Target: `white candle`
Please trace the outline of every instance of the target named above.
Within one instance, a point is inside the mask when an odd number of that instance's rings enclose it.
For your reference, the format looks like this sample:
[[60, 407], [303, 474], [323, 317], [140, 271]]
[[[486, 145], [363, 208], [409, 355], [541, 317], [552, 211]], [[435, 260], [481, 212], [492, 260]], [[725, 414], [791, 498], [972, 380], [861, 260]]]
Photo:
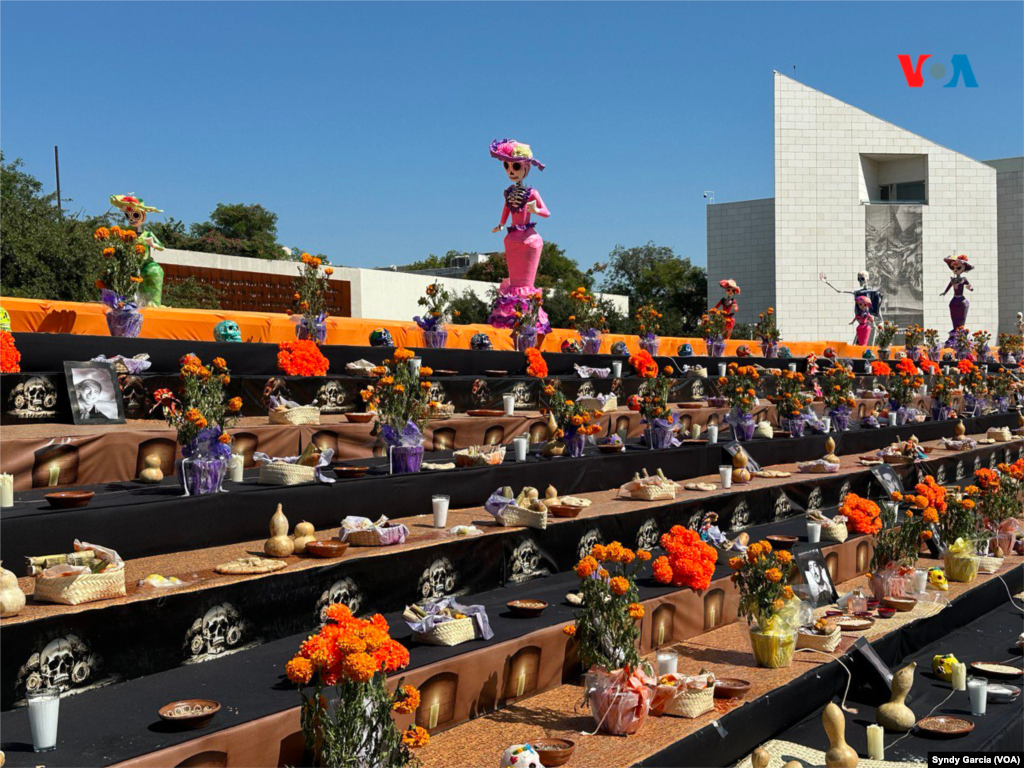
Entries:
[[59, 484], [60, 472], [60, 467], [55, 464], [51, 464], [48, 468], [48, 487], [54, 487]]
[[515, 402], [514, 394], [504, 394], [502, 398], [505, 414], [507, 416], [511, 416], [514, 414]]
[[820, 540], [821, 528], [821, 524], [816, 522], [808, 521], [807, 524], [807, 534], [809, 543], [818, 543]]
[[240, 454], [232, 454], [230, 466], [230, 480], [233, 482], [239, 483], [243, 481], [244, 462], [244, 455]]
[[657, 653], [657, 665], [659, 677], [665, 675], [677, 673], [678, 656], [675, 652], [669, 651], [662, 651]]
[[8, 473], [4, 473], [0, 475], [0, 508], [8, 508], [14, 506], [13, 488], [13, 475]]
[[613, 378], [620, 378], [622, 374], [622, 362], [617, 360], [612, 362], [612, 374]]
[[952, 665], [952, 670], [951, 685], [953, 690], [962, 691], [967, 689], [966, 664], [957, 662]]
[[434, 523], [434, 527], [438, 529], [442, 529], [446, 527], [447, 515], [450, 499], [449, 495], [433, 495], [432, 500]]
[[709, 606], [708, 618], [709, 626], [714, 628], [715, 624], [716, 613], [714, 604]]
[[720, 468], [720, 478], [723, 489], [727, 489], [731, 488], [732, 480], [732, 473], [733, 469], [731, 465], [722, 465]]
[[872, 724], [867, 726], [867, 746], [868, 756], [869, 760], [884, 761], [884, 730], [881, 725]]
[[522, 462], [526, 460], [529, 442], [529, 439], [525, 437], [517, 437], [513, 439], [513, 444], [516, 462]]
[[718, 440], [718, 425], [709, 424], [707, 427], [707, 438], [709, 444], [716, 444]]
[[977, 716], [982, 716], [986, 714], [987, 696], [987, 678], [972, 677], [967, 682], [967, 688], [969, 695], [972, 715]]
[[26, 696], [28, 703], [30, 726], [33, 744], [34, 752], [44, 752], [56, 749], [57, 732], [59, 715], [60, 694], [59, 689], [54, 687], [28, 692]]

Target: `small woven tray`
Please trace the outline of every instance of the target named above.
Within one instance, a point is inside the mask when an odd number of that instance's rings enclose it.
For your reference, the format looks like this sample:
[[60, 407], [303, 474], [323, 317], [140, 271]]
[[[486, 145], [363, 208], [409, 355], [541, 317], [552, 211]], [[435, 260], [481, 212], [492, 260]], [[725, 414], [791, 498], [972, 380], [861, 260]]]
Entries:
[[284, 411], [271, 411], [269, 414], [269, 423], [280, 425], [320, 425], [320, 409], [315, 406], [301, 406]]
[[475, 639], [476, 632], [475, 627], [475, 621], [470, 617], [460, 619], [456, 619], [438, 624], [428, 633], [412, 633], [415, 641], [427, 644], [441, 646], [454, 646]]
[[[404, 543], [406, 536], [396, 533], [392, 535], [387, 532], [394, 528], [396, 530], [402, 526], [396, 525], [391, 525], [385, 527], [383, 534], [379, 529], [355, 530], [349, 531], [344, 540], [348, 542], [353, 546], [360, 547], [378, 547]], [[393, 540], [384, 541], [385, 537]]]
[[828, 653], [832, 653], [838, 646], [842, 637], [842, 631], [837, 625], [832, 633], [828, 635], [813, 634], [797, 631], [797, 649], [806, 648], [812, 649]]
[[833, 523], [830, 525], [822, 527], [822, 536], [825, 540], [834, 541], [841, 543], [847, 539], [849, 534], [847, 525], [844, 521], [839, 523]]
[[451, 403], [448, 403], [429, 409], [429, 419], [447, 419], [452, 417], [455, 412], [455, 405]]
[[258, 484], [289, 486], [315, 481], [315, 468], [308, 466], [283, 462], [261, 463]]
[[72, 605], [76, 605], [126, 595], [124, 567], [113, 571], [95, 574], [91, 573], [70, 575], [57, 577], [38, 577], [35, 581], [35, 588], [33, 597], [36, 601]]
[[671, 484], [658, 485], [652, 484], [648, 484], [629, 492], [632, 499], [649, 501], [658, 500], [671, 500], [676, 498], [678, 486]]
[[498, 524], [505, 527], [522, 526], [544, 530], [547, 526], [548, 518], [548, 511], [540, 512], [523, 508], [513, 504], [508, 504], [497, 518]]

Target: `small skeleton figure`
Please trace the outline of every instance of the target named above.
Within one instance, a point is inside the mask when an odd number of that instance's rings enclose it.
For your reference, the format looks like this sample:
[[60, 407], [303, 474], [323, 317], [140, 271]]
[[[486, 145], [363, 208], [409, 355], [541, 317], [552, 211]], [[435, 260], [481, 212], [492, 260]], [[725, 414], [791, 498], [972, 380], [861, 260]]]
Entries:
[[[855, 322], [867, 311], [869, 322], [859, 324], [854, 340], [855, 344], [862, 345], [858, 338], [862, 338], [864, 325], [868, 328], [868, 338], [866, 344], [873, 343], [875, 326], [883, 323], [881, 307], [885, 296], [876, 288], [871, 288], [867, 285], [870, 278], [869, 272], [861, 271], [857, 273], [858, 290], [841, 290], [832, 284], [824, 273], [819, 273], [819, 280], [823, 282], [836, 292], [842, 294], [848, 294], [854, 296]], [[865, 297], [868, 302], [860, 301], [860, 297]]]

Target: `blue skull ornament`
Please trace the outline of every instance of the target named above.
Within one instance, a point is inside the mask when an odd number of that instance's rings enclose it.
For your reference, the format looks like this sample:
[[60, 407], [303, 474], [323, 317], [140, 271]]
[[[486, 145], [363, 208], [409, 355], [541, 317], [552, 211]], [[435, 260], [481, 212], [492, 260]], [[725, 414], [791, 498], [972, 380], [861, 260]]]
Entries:
[[784, 359], [792, 359], [793, 356], [791, 350], [786, 346], [780, 346], [778, 349], [778, 357]]
[[677, 355], [681, 357], [689, 357], [694, 356], [694, 352], [691, 344], [687, 343], [683, 343], [678, 347], [677, 351]]
[[215, 340], [221, 342], [242, 342], [240, 329], [237, 323], [232, 320], [223, 320], [215, 325], [213, 332]]
[[394, 345], [393, 339], [389, 331], [385, 328], [377, 328], [370, 333], [369, 340], [370, 346], [375, 347], [393, 347]]
[[629, 356], [630, 352], [628, 347], [625, 342], [620, 340], [613, 343], [611, 347], [611, 354], [621, 356]]
[[492, 341], [486, 333], [481, 332], [473, 335], [470, 342], [471, 349], [481, 351], [493, 349]]

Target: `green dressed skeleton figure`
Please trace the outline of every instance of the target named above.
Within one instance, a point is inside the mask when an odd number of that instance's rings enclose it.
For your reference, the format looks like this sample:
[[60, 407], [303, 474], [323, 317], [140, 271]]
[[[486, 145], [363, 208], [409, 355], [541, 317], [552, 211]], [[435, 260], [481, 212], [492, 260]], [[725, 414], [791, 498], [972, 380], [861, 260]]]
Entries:
[[145, 259], [140, 271], [143, 281], [139, 290], [143, 305], [161, 306], [164, 271], [152, 254], [153, 250], [164, 251], [164, 246], [152, 232], [142, 229], [149, 212], [162, 212], [162, 210], [145, 204], [142, 199], [129, 195], [111, 195], [110, 204], [122, 211], [129, 226], [136, 230], [138, 234], [137, 242], [145, 247]]

